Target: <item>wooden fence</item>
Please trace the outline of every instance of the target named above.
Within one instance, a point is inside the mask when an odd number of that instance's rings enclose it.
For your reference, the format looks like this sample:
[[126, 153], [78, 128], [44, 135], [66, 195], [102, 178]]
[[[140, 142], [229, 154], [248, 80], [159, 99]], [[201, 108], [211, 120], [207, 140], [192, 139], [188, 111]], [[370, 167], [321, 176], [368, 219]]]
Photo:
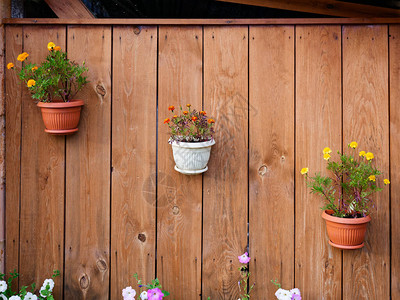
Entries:
[[[18, 54], [26, 50], [31, 61], [40, 61], [48, 53], [46, 46], [49, 40], [67, 50], [69, 57], [88, 66], [90, 83], [79, 96], [85, 103], [78, 133], [65, 138], [45, 134], [40, 113], [23, 86], [17, 83], [15, 72], [6, 72], [6, 270], [17, 269], [21, 275], [19, 285], [42, 281], [56, 269], [61, 271], [55, 290], [56, 299], [122, 299], [121, 289], [136, 282], [132, 276], [136, 271], [146, 282], [156, 275], [175, 300], [238, 298], [238, 256], [249, 249], [251, 278], [256, 284], [252, 299], [274, 299], [275, 286], [269, 281], [276, 278], [286, 288], [298, 287], [303, 291], [303, 299], [398, 299], [400, 295], [400, 108], [400, 24], [354, 25], [344, 24], [234, 25], [148, 25], [72, 24], [8, 24], [6, 28], [6, 62], [15, 61]], [[385, 176], [393, 183], [376, 197], [376, 210], [367, 232], [365, 247], [354, 251], [343, 251], [330, 247], [321, 215], [321, 199], [310, 194], [300, 173], [301, 167], [308, 166], [311, 173], [323, 171], [322, 149], [327, 146], [339, 151], [354, 139], [362, 149], [372, 151]], [[203, 109], [216, 120], [216, 135], [208, 170], [204, 175], [185, 176], [175, 171], [164, 118], [169, 116], [167, 106], [188, 103]]]

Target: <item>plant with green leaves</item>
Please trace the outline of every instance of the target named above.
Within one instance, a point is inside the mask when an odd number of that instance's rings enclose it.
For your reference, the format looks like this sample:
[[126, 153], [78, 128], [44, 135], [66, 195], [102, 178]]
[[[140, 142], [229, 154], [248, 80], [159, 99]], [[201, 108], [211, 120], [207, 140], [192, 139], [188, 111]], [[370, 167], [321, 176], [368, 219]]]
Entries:
[[[351, 155], [338, 152], [339, 160], [335, 161], [331, 160], [331, 149], [327, 147], [323, 149], [323, 157], [327, 162], [327, 169], [331, 176], [324, 176], [317, 172], [314, 176], [308, 176], [308, 168], [302, 168], [300, 173], [305, 176], [307, 184], [312, 193], [322, 196], [326, 203], [322, 208], [324, 210], [329, 210], [333, 211], [332, 215], [341, 218], [353, 218], [364, 217], [370, 214], [374, 205], [371, 196], [376, 192], [383, 190], [377, 183], [378, 176], [383, 173], [373, 164], [374, 154], [370, 152], [362, 151], [357, 154], [355, 150], [358, 146], [357, 142], [351, 142], [348, 146], [352, 151]], [[382, 181], [386, 185], [391, 183], [387, 178]]]
[[[141, 300], [161, 300], [165, 297], [171, 294], [163, 289], [158, 278], [153, 279], [150, 284], [143, 284], [142, 280], [139, 278], [137, 272], [133, 275], [136, 280], [139, 288], [140, 294], [139, 296]], [[136, 295], [136, 290], [129, 286], [122, 290], [122, 295], [124, 300], [134, 300]]]
[[[88, 82], [87, 77], [83, 74], [89, 70], [85, 66], [85, 62], [80, 65], [75, 62], [68, 59], [66, 52], [62, 51], [60, 47], [51, 42], [47, 46], [49, 53], [44, 61], [40, 65], [28, 61], [29, 54], [25, 52], [18, 55], [17, 60], [23, 63], [18, 75], [21, 81], [25, 83], [31, 93], [32, 98], [40, 102], [45, 102], [62, 101], [67, 102], [73, 98]], [[8, 69], [15, 69], [14, 63], [10, 62], [7, 66]]]
[[5, 278], [5, 274], [0, 273], [0, 299], [17, 300], [38, 300], [38, 299], [42, 300], [46, 299], [47, 300], [54, 300], [54, 297], [52, 293], [55, 284], [53, 279], [58, 276], [60, 276], [60, 272], [57, 270], [54, 271], [52, 276], [50, 279], [46, 279], [43, 284], [39, 291], [39, 296], [35, 295], [36, 288], [36, 284], [32, 283], [30, 287], [30, 291], [28, 291], [28, 286], [22, 286], [18, 293], [12, 290], [12, 283], [14, 279], [18, 278], [19, 274], [15, 271], [10, 273], [10, 277], [9, 277], [6, 282]]

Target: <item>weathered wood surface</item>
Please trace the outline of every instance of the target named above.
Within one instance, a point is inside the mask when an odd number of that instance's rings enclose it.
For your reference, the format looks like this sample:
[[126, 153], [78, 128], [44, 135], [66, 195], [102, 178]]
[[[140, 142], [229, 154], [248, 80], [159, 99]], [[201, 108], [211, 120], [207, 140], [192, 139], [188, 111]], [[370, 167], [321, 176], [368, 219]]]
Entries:
[[111, 263], [111, 299], [120, 299], [122, 289], [134, 283], [132, 275], [136, 272], [145, 282], [149, 282], [155, 275], [156, 217], [156, 150], [154, 146], [156, 142], [156, 124], [155, 120], [157, 109], [156, 97], [157, 77], [157, 27], [140, 28], [131, 26], [113, 28], [113, 95], [112, 118], [113, 122], [112, 133], [112, 190]]
[[[5, 154], [6, 174], [7, 181], [6, 186], [6, 260], [5, 271], [8, 273], [19, 268], [19, 245], [20, 235], [19, 230], [20, 208], [20, 188], [21, 179], [20, 175], [21, 167], [21, 123], [22, 91], [23, 86], [18, 83], [18, 78], [17, 73], [12, 70], [7, 70], [6, 77], [5, 95], [6, 119], [6, 150]], [[6, 63], [12, 62], [18, 66], [17, 56], [22, 53], [23, 35], [22, 26], [16, 27], [10, 26], [6, 28]], [[18, 288], [18, 282], [15, 281], [13, 288]]]
[[[388, 28], [384, 25], [363, 27], [343, 27], [343, 143], [344, 147], [353, 140], [358, 142], [359, 150], [371, 151], [375, 157], [373, 163], [384, 173], [379, 178], [378, 186], [383, 186], [383, 178], [389, 177], [389, 145], [388, 68]], [[390, 231], [389, 188], [387, 187], [381, 192], [372, 197], [376, 202], [372, 220], [367, 229], [365, 247], [356, 251], [343, 251], [343, 299], [390, 299]]]
[[248, 204], [248, 96], [248, 27], [242, 26], [235, 27], [204, 27], [204, 108], [209, 116], [215, 119], [216, 143], [213, 147], [208, 170], [204, 175], [203, 201], [203, 294], [205, 298], [209, 296], [216, 299], [238, 299], [238, 283], [239, 275], [237, 270], [240, 264], [237, 257], [246, 251], [247, 239]]
[[326, 162], [323, 158], [322, 150], [326, 147], [330, 147], [333, 151], [332, 156], [336, 159], [335, 153], [341, 148], [341, 33], [339, 26], [297, 26], [296, 31], [296, 147], [296, 160], [295, 177], [296, 187], [295, 204], [295, 285], [302, 290], [304, 299], [341, 299], [341, 275], [342, 269], [341, 258], [341, 251], [329, 245], [324, 222], [321, 217], [322, 200], [319, 196], [310, 194], [305, 182], [305, 178], [300, 173], [301, 168], [308, 167], [311, 175], [320, 172], [326, 174]]
[[[270, 279], [276, 279], [285, 287], [294, 286], [294, 173], [294, 26], [265, 27], [251, 26], [250, 30], [249, 75], [249, 156], [250, 220], [258, 220], [250, 223], [250, 253], [252, 257], [250, 269], [252, 275], [251, 282], [256, 282], [253, 298], [262, 300], [266, 294], [274, 295], [276, 288], [271, 284]], [[283, 214], [282, 210], [292, 213]]]
[[167, 109], [171, 104], [176, 107], [175, 114], [180, 114], [179, 106], [188, 111], [187, 104], [192, 104], [191, 109], [202, 109], [202, 27], [181, 28], [177, 27], [159, 27], [159, 39], [158, 108], [158, 162], [157, 185], [158, 189], [157, 208], [157, 274], [167, 290], [171, 292], [178, 299], [198, 299], [201, 292], [202, 218], [202, 175], [186, 176], [174, 170], [174, 161], [172, 155], [172, 149], [168, 142], [168, 126], [162, 122], [167, 117], [172, 118], [173, 114]]
[[[44, 132], [44, 127], [40, 111], [22, 82], [23, 89], [22, 106], [21, 172], [20, 237], [20, 260], [19, 265], [20, 285], [28, 285], [34, 282], [41, 285], [44, 279], [49, 278], [55, 269], [62, 270], [64, 257], [64, 186], [65, 180], [64, 175], [65, 165], [65, 138], [50, 135]], [[24, 26], [23, 31], [24, 38], [23, 51], [29, 53], [28, 62], [38, 63], [45, 59], [49, 52], [47, 45], [50, 41], [65, 49], [66, 31], [65, 26], [45, 27], [38, 27]], [[62, 297], [62, 277], [55, 280], [56, 286], [54, 294], [57, 298]]]
[[[70, 58], [88, 64], [90, 84], [77, 96], [85, 101], [78, 133], [64, 138], [45, 135], [40, 113], [13, 71], [6, 70], [6, 148], [7, 272], [16, 269], [21, 273], [21, 284], [44, 280], [57, 267], [65, 276], [56, 281], [56, 297], [67, 299], [121, 299], [121, 288], [136, 284], [132, 276], [136, 271], [146, 282], [156, 275], [175, 300], [208, 299], [238, 299], [238, 255], [250, 249], [252, 281], [257, 282], [253, 297], [257, 299], [270, 299], [276, 289], [269, 281], [277, 278], [286, 288], [299, 287], [305, 299], [390, 299], [399, 295], [398, 210], [398, 128], [399, 64], [398, 25], [362, 26], [344, 26], [331, 25], [323, 26], [115, 26], [63, 26], [6, 26], [6, 61], [16, 61], [16, 56], [24, 50], [31, 53], [30, 59], [37, 61], [47, 53], [46, 45], [49, 40], [67, 48]], [[321, 199], [309, 194], [299, 170], [308, 166], [311, 174], [325, 170], [322, 148], [329, 146], [334, 151], [344, 148], [353, 139], [376, 154], [376, 161], [393, 183], [377, 196], [377, 210], [367, 232], [366, 247], [362, 250], [342, 252], [330, 246], [320, 211]], [[216, 143], [213, 147], [208, 171], [202, 176], [185, 176], [175, 171], [164, 118], [170, 116], [168, 105], [187, 105], [198, 108], [203, 107], [216, 121]]]
[[400, 298], [400, 213], [399, 215], [400, 207], [400, 152], [397, 150], [400, 149], [400, 107], [397, 102], [400, 97], [400, 25], [391, 25], [389, 28], [389, 63], [390, 89], [389, 93], [390, 97], [389, 101], [390, 105], [390, 178], [392, 183], [390, 187], [391, 195], [390, 205], [391, 235], [391, 268], [392, 272], [391, 277], [391, 284], [392, 288], [391, 292], [392, 299]]
[[66, 214], [65, 227], [65, 290], [64, 295], [66, 299], [109, 299], [110, 239], [110, 173], [111, 167], [110, 158], [111, 124], [111, 28], [107, 26], [101, 27], [88, 27], [70, 26], [68, 30], [68, 54], [70, 58], [80, 63], [84, 60], [90, 68], [88, 78], [90, 82], [78, 96], [85, 101], [79, 126], [79, 133], [67, 138], [66, 151]]

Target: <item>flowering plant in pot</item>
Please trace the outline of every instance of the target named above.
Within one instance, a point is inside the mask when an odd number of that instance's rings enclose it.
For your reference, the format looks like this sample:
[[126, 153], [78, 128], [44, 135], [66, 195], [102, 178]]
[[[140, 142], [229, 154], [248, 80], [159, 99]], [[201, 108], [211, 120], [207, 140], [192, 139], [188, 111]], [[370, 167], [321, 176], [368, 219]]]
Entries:
[[208, 170], [207, 164], [210, 156], [211, 146], [215, 144], [215, 140], [213, 138], [214, 130], [213, 126], [215, 122], [212, 118], [208, 118], [205, 111], [192, 110], [190, 104], [186, 104], [187, 110], [183, 110], [181, 106], [179, 115], [174, 114], [175, 106], [169, 106], [169, 109], [173, 114], [172, 118], [166, 118], [163, 123], [168, 125], [170, 130], [170, 137], [169, 142], [172, 146], [173, 154], [176, 165], [175, 166], [175, 170], [184, 174], [191, 175], [203, 173]]
[[[44, 61], [38, 64], [28, 62], [29, 54], [25, 52], [18, 55], [17, 60], [23, 64], [18, 73], [18, 77], [27, 87], [31, 94], [32, 98], [38, 102], [37, 106], [41, 108], [43, 120], [48, 133], [62, 135], [70, 134], [78, 131], [78, 126], [81, 108], [84, 104], [82, 100], [78, 100], [74, 99], [75, 95], [88, 83], [87, 77], [82, 74], [88, 71], [83, 61], [82, 66], [68, 59], [66, 52], [62, 51], [60, 47], [51, 42], [47, 46], [49, 53]], [[8, 69], [16, 69], [14, 63], [10, 62], [7, 66]]]
[[[328, 235], [330, 239], [329, 243], [335, 247], [343, 249], [357, 249], [364, 246], [364, 242], [366, 227], [371, 219], [370, 215], [371, 211], [374, 206], [371, 195], [382, 190], [377, 183], [378, 178], [382, 173], [374, 165], [374, 153], [364, 151], [356, 152], [358, 146], [357, 142], [352, 142], [347, 146], [352, 150], [352, 154], [343, 154], [338, 151], [339, 161], [331, 161], [331, 150], [328, 146], [323, 151], [323, 157], [327, 162], [327, 169], [332, 176], [322, 176], [319, 172], [312, 176], [308, 176], [308, 168], [303, 168], [301, 172], [306, 178], [307, 186], [311, 189], [311, 193], [317, 194], [323, 197], [326, 202], [325, 206], [322, 207], [323, 211], [322, 216], [326, 221]], [[381, 182], [385, 185], [390, 184], [389, 179], [385, 179]]]

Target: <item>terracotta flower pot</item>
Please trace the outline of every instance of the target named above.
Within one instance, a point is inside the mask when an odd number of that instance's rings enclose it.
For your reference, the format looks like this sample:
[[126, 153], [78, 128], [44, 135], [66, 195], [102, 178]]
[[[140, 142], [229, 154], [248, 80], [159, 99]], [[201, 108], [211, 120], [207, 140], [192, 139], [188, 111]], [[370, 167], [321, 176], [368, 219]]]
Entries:
[[68, 102], [51, 102], [47, 103], [43, 102], [40, 102], [36, 105], [41, 108], [42, 116], [44, 122], [45, 128], [46, 126], [45, 132], [56, 135], [68, 135], [78, 131], [78, 127], [80, 116], [81, 109], [84, 104], [83, 100], [71, 100]]
[[372, 220], [370, 216], [359, 218], [341, 218], [332, 216], [333, 211], [325, 210], [322, 214], [322, 216], [326, 221], [327, 232], [330, 240], [328, 243], [337, 248], [344, 249], [358, 249], [363, 247], [367, 224]]

